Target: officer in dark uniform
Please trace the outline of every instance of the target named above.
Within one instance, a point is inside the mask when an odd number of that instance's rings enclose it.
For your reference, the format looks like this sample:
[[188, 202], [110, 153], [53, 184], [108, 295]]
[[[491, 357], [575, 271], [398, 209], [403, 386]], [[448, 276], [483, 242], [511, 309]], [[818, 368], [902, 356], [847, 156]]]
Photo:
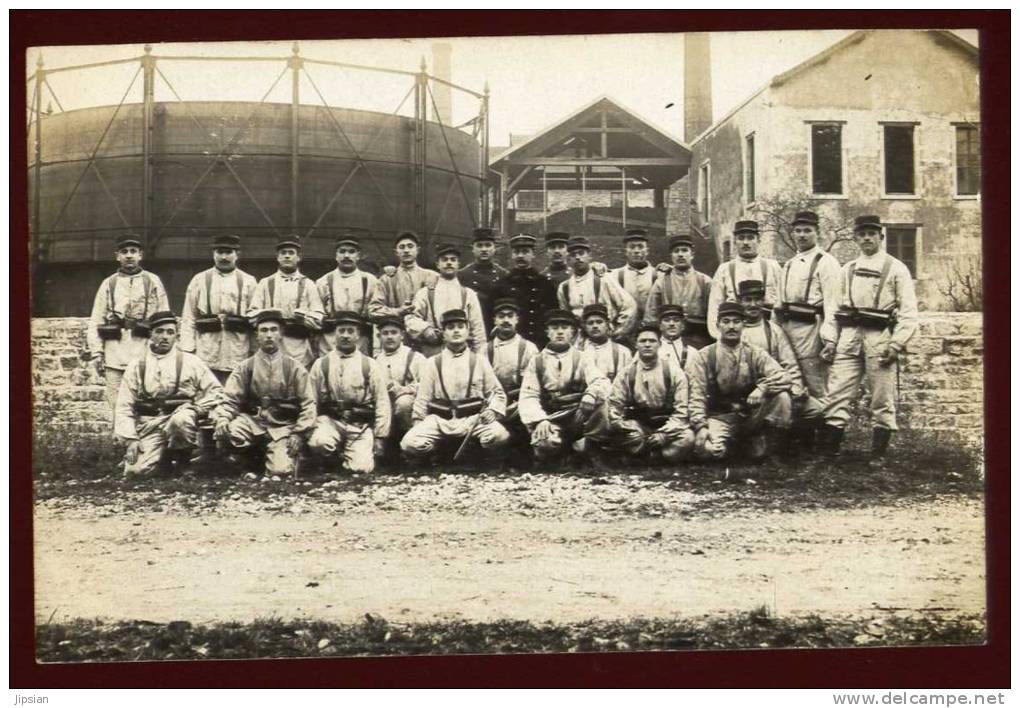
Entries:
[[459, 270], [458, 277], [461, 283], [475, 291], [480, 302], [486, 332], [490, 332], [493, 326], [492, 305], [492, 289], [497, 281], [509, 272], [494, 261], [496, 232], [490, 228], [475, 228], [472, 237], [472, 250], [475, 261]]
[[494, 285], [491, 295], [494, 302], [499, 299], [508, 298], [515, 300], [520, 308], [520, 318], [517, 329], [524, 338], [534, 343], [540, 348], [545, 346], [547, 339], [543, 322], [544, 313], [557, 307], [556, 286], [551, 280], [533, 267], [537, 238], [528, 234], [520, 234], [510, 238], [511, 262], [513, 268]]
[[545, 239], [546, 254], [549, 264], [541, 273], [551, 280], [554, 286], [558, 286], [562, 282], [570, 277], [571, 271], [567, 264], [567, 247], [570, 236], [568, 232], [557, 231], [546, 233]]

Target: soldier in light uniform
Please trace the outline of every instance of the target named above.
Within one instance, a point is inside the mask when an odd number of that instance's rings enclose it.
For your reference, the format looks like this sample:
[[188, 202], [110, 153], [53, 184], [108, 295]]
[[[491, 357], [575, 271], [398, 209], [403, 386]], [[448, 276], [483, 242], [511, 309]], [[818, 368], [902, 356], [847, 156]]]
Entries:
[[694, 434], [690, 429], [688, 407], [689, 384], [685, 373], [672, 359], [660, 356], [660, 335], [657, 325], [645, 323], [639, 326], [636, 338], [637, 355], [614, 380], [608, 406], [608, 421], [613, 434], [613, 445], [635, 460], [643, 458], [670, 463], [675, 463], [689, 456], [694, 448]]
[[591, 266], [591, 244], [587, 238], [579, 236], [571, 239], [568, 245], [569, 260], [572, 270], [571, 276], [559, 284], [557, 296], [560, 308], [571, 311], [577, 319], [581, 318], [585, 305], [600, 303], [606, 306], [608, 312], [610, 325], [610, 337], [617, 341], [627, 340], [637, 323], [637, 305], [633, 298], [619, 286], [615, 279], [606, 275], [596, 273]]
[[688, 367], [690, 382], [690, 424], [695, 433], [695, 454], [702, 459], [721, 460], [740, 450], [751, 460], [762, 459], [768, 452], [768, 434], [776, 435], [779, 449], [786, 450], [791, 416], [790, 383], [783, 368], [763, 350], [741, 341], [744, 324], [744, 309], [738, 302], [724, 302], [718, 308], [719, 341], [699, 351], [696, 359]]
[[359, 351], [358, 344], [366, 323], [355, 312], [337, 312], [336, 349], [318, 359], [312, 367], [310, 374], [311, 387], [316, 398], [319, 413], [308, 442], [310, 451], [331, 458], [338, 458], [343, 470], [354, 473], [371, 473], [375, 467], [375, 457], [383, 455], [391, 428], [392, 414], [386, 376], [378, 362]]
[[745, 323], [742, 335], [742, 342], [764, 349], [784, 370], [790, 383], [790, 393], [792, 408], [792, 431], [795, 435], [789, 452], [793, 454], [801, 449], [813, 453], [815, 432], [823, 423], [824, 402], [812, 395], [806, 384], [794, 349], [785, 331], [777, 324], [765, 318], [763, 312], [765, 289], [761, 281], [747, 280], [739, 284], [740, 302], [745, 312]]
[[370, 315], [375, 322], [386, 316], [406, 318], [413, 310], [412, 301], [417, 292], [427, 286], [435, 284], [439, 277], [438, 273], [433, 270], [420, 267], [417, 262], [420, 248], [418, 235], [411, 231], [404, 231], [398, 234], [394, 246], [394, 251], [398, 260], [397, 267], [387, 266], [379, 280], [379, 287], [370, 305]]
[[896, 411], [897, 362], [918, 328], [917, 304], [913, 280], [908, 269], [902, 262], [885, 252], [883, 227], [879, 217], [869, 215], [855, 218], [854, 236], [862, 255], [844, 266], [840, 308], [836, 315], [838, 332], [828, 388], [824, 447], [829, 457], [838, 455], [845, 427], [849, 421], [851, 404], [859, 394], [862, 380], [866, 376], [871, 394], [870, 407], [873, 427], [872, 458], [879, 461], [884, 457], [893, 431], [897, 430]]
[[609, 315], [606, 306], [599, 303], [584, 306], [581, 322], [583, 335], [576, 344], [578, 349], [590, 353], [596, 364], [612, 383], [615, 379], [616, 375], [630, 363], [632, 356], [631, 350], [622, 344], [612, 341], [609, 337]]
[[259, 281], [251, 301], [252, 315], [263, 309], [277, 309], [283, 312], [284, 317], [282, 346], [284, 353], [293, 358], [307, 368], [315, 360], [314, 336], [321, 328], [324, 313], [319, 293], [313, 281], [298, 270], [301, 259], [301, 244], [296, 236], [288, 236], [278, 242], [276, 248], [278, 267], [277, 272]]
[[551, 281], [555, 287], [570, 277], [571, 272], [567, 264], [567, 248], [570, 234], [562, 231], [556, 231], [545, 234], [545, 246], [548, 265], [541, 273]]
[[577, 320], [570, 311], [557, 309], [546, 314], [548, 345], [529, 361], [522, 380], [519, 407], [521, 420], [531, 433], [531, 443], [537, 460], [548, 460], [571, 449], [578, 453], [589, 453], [608, 439], [607, 401], [612, 384], [595, 362], [591, 354], [579, 350], [572, 344], [577, 335]]
[[413, 409], [414, 425], [401, 441], [401, 450], [410, 460], [434, 458], [442, 442], [460, 443], [468, 435], [479, 444], [484, 452], [491, 456], [499, 453], [509, 440], [508, 431], [501, 423], [506, 411], [506, 396], [486, 356], [470, 350], [467, 343], [469, 329], [467, 312], [455, 309], [443, 313], [442, 318], [444, 348], [440, 353], [430, 358], [424, 367]]
[[388, 441], [392, 448], [411, 427], [413, 407], [426, 358], [422, 355], [404, 344], [404, 321], [401, 317], [386, 316], [377, 323], [377, 329], [380, 342], [380, 349], [375, 358], [385, 372], [393, 416], [390, 435]]
[[492, 308], [494, 288], [497, 282], [508, 273], [507, 269], [496, 263], [494, 259], [496, 248], [496, 232], [490, 228], [475, 228], [472, 235], [472, 250], [474, 261], [460, 269], [457, 279], [476, 293], [480, 304], [486, 332], [490, 332], [493, 325]]
[[[817, 402], [824, 402], [827, 392], [829, 362], [834, 351], [837, 330], [834, 317], [839, 304], [839, 293], [841, 281], [841, 268], [837, 260], [818, 245], [818, 215], [811, 211], [797, 212], [792, 224], [792, 235], [799, 251], [784, 264], [779, 289], [780, 304], [773, 311], [773, 320], [780, 325], [789, 338], [809, 393]], [[809, 447], [814, 447], [814, 431], [804, 430], [802, 443]]]
[[546, 343], [543, 320], [544, 312], [557, 307], [556, 287], [551, 280], [537, 271], [532, 265], [535, 257], [536, 238], [528, 234], [518, 234], [509, 240], [512, 269], [497, 281], [492, 292], [493, 301], [509, 298], [514, 299], [520, 307], [519, 318], [516, 329], [525, 338], [540, 348]]
[[661, 320], [661, 311], [664, 306], [671, 305], [680, 306], [684, 322], [683, 341], [698, 350], [715, 340], [709, 335], [707, 315], [712, 279], [707, 275], [693, 268], [694, 244], [688, 236], [675, 236], [668, 241], [672, 266], [669, 273], [661, 273], [650, 289], [644, 311], [644, 322], [654, 323]]
[[215, 436], [234, 451], [264, 450], [264, 470], [266, 475], [289, 475], [295, 472], [303, 442], [316, 420], [316, 404], [306, 368], [282, 351], [282, 329], [285, 318], [280, 310], [262, 310], [254, 317], [257, 351], [234, 369], [226, 383], [222, 402], [210, 416], [215, 423]]
[[139, 237], [132, 233], [119, 238], [115, 246], [115, 255], [119, 265], [118, 271], [104, 280], [97, 291], [86, 336], [89, 354], [98, 373], [105, 376], [107, 399], [112, 410], [115, 406], [125, 369], [131, 361], [145, 354], [149, 334], [147, 321], [154, 312], [169, 310], [167, 295], [159, 277], [142, 269], [143, 247]]
[[658, 310], [659, 317], [660, 345], [660, 356], [670, 359], [680, 368], [686, 371], [688, 364], [692, 361], [699, 350], [686, 343], [683, 338], [685, 324], [683, 307], [677, 304], [664, 304]]
[[759, 255], [761, 239], [758, 222], [751, 220], [736, 221], [733, 233], [737, 257], [719, 266], [713, 278], [708, 301], [707, 322], [710, 336], [718, 339], [718, 308], [722, 302], [736, 302], [739, 297], [738, 286], [742, 280], [759, 280], [765, 284], [766, 292], [766, 307], [770, 309], [779, 302], [779, 290], [781, 279], [781, 269], [777, 261]]
[[114, 413], [114, 430], [116, 437], [128, 444], [124, 459], [125, 476], [152, 474], [163, 461], [179, 467], [185, 464], [190, 453], [197, 446], [197, 428], [199, 420], [220, 402], [222, 387], [207, 365], [195, 355], [181, 351], [176, 346], [178, 329], [175, 314], [169, 311], [160, 311], [152, 314], [148, 321], [151, 332], [146, 350], [127, 366], [119, 390]]
[[424, 286], [415, 295], [412, 302], [412, 311], [406, 316], [405, 321], [408, 333], [415, 347], [428, 357], [439, 353], [443, 347], [442, 314], [450, 310], [461, 310], [467, 314], [469, 326], [468, 347], [474, 352], [482, 352], [488, 340], [480, 305], [476, 292], [460, 283], [458, 276], [460, 257], [458, 248], [453, 245], [441, 245], [436, 248], [437, 264], [439, 278], [435, 283]]
[[648, 262], [648, 231], [642, 228], [632, 228], [626, 230], [623, 241], [627, 264], [610, 271], [610, 275], [634, 300], [637, 307], [637, 322], [643, 321], [645, 307], [652, 287], [660, 274], [656, 267]]
[[360, 270], [358, 264], [361, 257], [361, 243], [357, 236], [346, 233], [337, 239], [335, 245], [335, 256], [338, 267], [317, 280], [316, 285], [325, 314], [322, 324], [322, 331], [317, 337], [317, 350], [321, 356], [336, 349], [335, 320], [336, 313], [342, 311], [354, 311], [366, 322], [366, 328], [359, 341], [358, 349], [364, 354], [371, 356], [373, 349], [372, 325], [368, 323], [371, 302], [379, 288], [379, 281], [373, 274]]
[[236, 266], [240, 253], [240, 239], [237, 235], [220, 235], [215, 238], [212, 245], [214, 266], [194, 276], [188, 285], [181, 321], [180, 349], [197, 355], [208, 365], [221, 383], [225, 383], [230, 374], [240, 362], [248, 357], [252, 349], [251, 325], [248, 316], [251, 301], [256, 285], [256, 279]]
[[518, 334], [520, 308], [514, 299], [507, 298], [496, 300], [493, 305], [493, 312], [495, 323], [493, 330], [494, 336], [487, 344], [487, 357], [507, 397], [507, 409], [504, 424], [516, 441], [519, 437], [527, 441], [526, 430], [522, 430], [518, 409], [519, 396], [524, 370], [538, 351], [537, 345]]

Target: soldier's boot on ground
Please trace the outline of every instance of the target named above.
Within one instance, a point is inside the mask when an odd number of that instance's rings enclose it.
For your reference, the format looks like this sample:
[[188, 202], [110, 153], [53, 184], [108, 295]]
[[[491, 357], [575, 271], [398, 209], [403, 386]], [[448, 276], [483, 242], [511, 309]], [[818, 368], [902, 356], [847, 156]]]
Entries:
[[788, 428], [776, 428], [772, 433], [772, 448], [779, 460], [785, 462], [789, 462], [795, 460], [798, 456], [798, 451], [803, 439], [803, 431], [798, 431]]
[[873, 429], [871, 453], [869, 460], [869, 466], [874, 467], [880, 467], [884, 465], [889, 443], [893, 432], [887, 428], [877, 427]]
[[190, 460], [193, 452], [193, 448], [180, 448], [176, 449], [167, 449], [161, 459], [160, 466], [160, 473], [171, 476], [180, 476], [190, 471]]
[[822, 455], [828, 460], [833, 461], [839, 458], [842, 442], [844, 435], [844, 429], [829, 425], [823, 425], [819, 431], [821, 439], [819, 445]]

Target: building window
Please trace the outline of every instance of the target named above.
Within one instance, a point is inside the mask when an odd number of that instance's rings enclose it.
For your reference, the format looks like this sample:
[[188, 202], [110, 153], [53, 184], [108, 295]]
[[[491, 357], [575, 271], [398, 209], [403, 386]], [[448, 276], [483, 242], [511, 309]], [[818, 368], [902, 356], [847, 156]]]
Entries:
[[886, 236], [886, 249], [888, 253], [903, 262], [907, 267], [912, 277], [917, 278], [917, 262], [916, 243], [918, 230], [916, 226], [887, 226], [885, 230]]
[[812, 190], [813, 194], [824, 194], [843, 195], [842, 132], [842, 124], [811, 124], [811, 168]]
[[711, 203], [710, 190], [710, 165], [707, 162], [700, 167], [698, 183], [698, 211], [701, 217], [703, 223], [708, 223], [710, 216]]
[[755, 147], [754, 134], [749, 134], [745, 140], [745, 186], [746, 202], [750, 204], [754, 203], [756, 198], [755, 183]]
[[981, 169], [980, 138], [978, 127], [968, 125], [966, 126], [956, 126], [956, 185], [957, 195], [966, 196], [980, 195]]
[[516, 196], [517, 211], [544, 211], [543, 192], [538, 190], [530, 190], [526, 191], [519, 191]]
[[621, 191], [615, 191], [610, 193], [610, 206], [613, 208], [622, 208], [624, 204], [624, 193]]
[[884, 178], [885, 194], [891, 195], [898, 194], [912, 195], [916, 193], [915, 184], [915, 168], [914, 125], [883, 125], [884, 139]]

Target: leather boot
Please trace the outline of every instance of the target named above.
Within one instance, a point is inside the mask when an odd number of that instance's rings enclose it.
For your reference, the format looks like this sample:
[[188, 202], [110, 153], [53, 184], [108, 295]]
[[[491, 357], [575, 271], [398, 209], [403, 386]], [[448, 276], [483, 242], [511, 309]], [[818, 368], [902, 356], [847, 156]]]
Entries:
[[796, 459], [800, 445], [801, 431], [795, 429], [783, 428], [778, 428], [773, 431], [773, 441], [774, 449], [780, 460], [789, 461]]
[[844, 429], [829, 425], [824, 425], [819, 430], [821, 438], [819, 446], [824, 457], [831, 460], [837, 459], [840, 455], [840, 449], [844, 435]]
[[885, 457], [892, 434], [892, 430], [880, 427], [875, 427], [873, 431], [871, 454], [872, 459], [880, 459]]

